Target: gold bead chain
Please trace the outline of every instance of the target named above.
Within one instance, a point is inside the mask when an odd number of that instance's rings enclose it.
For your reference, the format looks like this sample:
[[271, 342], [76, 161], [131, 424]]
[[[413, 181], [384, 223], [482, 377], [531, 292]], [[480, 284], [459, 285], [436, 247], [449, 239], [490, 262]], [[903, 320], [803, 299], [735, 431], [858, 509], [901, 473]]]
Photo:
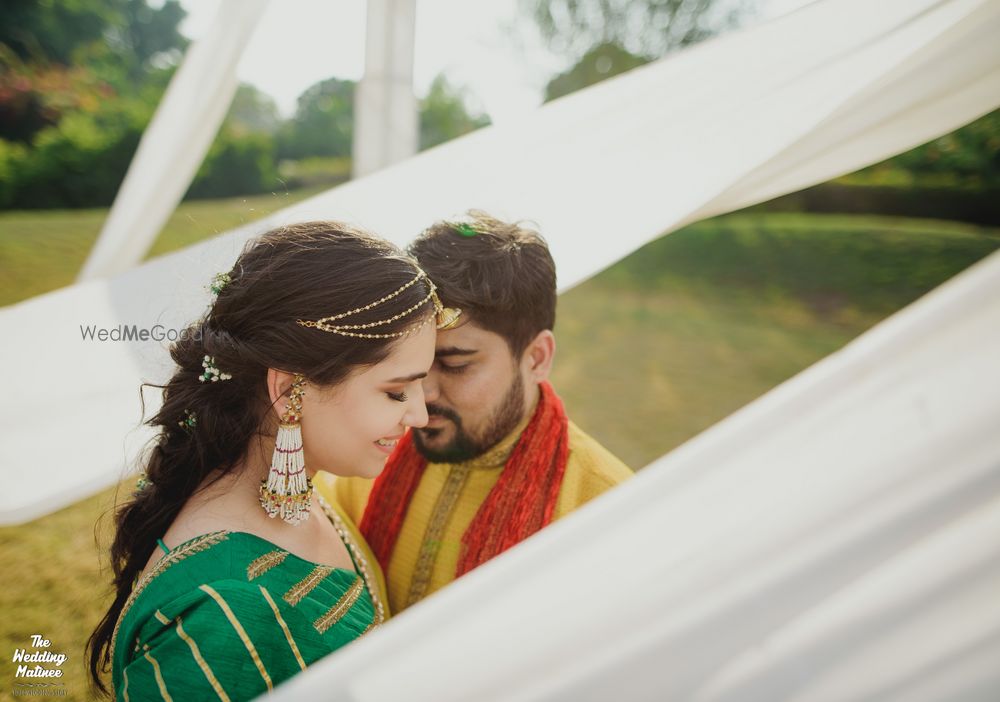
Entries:
[[[433, 304], [439, 328], [453, 325], [461, 313], [459, 309], [443, 308], [436, 294], [436, 286], [421, 270], [416, 277], [396, 290], [369, 304], [335, 315], [315, 320], [296, 320], [301, 326], [358, 338], [378, 339], [395, 338], [406, 336], [419, 330], [429, 321], [430, 317], [403, 331], [391, 333], [370, 333], [359, 331], [389, 324], [409, 315], [431, 300]], [[407, 309], [387, 319], [361, 324], [330, 324], [333, 322], [369, 310], [398, 296], [422, 279], [427, 279], [429, 290], [428, 295]]]
[[393, 292], [369, 304], [329, 317], [327, 317], [317, 320], [321, 322], [331, 322], [369, 310], [392, 299], [401, 294], [427, 275], [421, 270], [416, 277]]

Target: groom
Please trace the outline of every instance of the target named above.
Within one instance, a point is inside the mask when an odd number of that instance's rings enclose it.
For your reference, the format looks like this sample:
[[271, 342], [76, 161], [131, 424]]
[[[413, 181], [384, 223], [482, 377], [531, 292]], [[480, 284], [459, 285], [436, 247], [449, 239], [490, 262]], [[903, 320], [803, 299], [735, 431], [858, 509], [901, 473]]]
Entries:
[[630, 469], [566, 418], [562, 402], [548, 382], [555, 349], [556, 276], [554, 262], [543, 239], [535, 232], [473, 210], [461, 223], [439, 222], [427, 229], [409, 249], [436, 285], [443, 304], [463, 310], [458, 326], [438, 333], [434, 365], [423, 385], [430, 422], [402, 440], [378, 479], [339, 478], [325, 489], [359, 526], [386, 574], [391, 612], [399, 612], [632, 475]]

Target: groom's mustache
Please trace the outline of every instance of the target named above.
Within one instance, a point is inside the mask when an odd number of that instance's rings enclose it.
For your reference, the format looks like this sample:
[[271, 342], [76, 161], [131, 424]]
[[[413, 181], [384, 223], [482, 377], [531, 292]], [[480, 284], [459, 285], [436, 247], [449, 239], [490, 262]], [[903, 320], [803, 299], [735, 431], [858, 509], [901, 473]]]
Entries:
[[434, 404], [430, 403], [426, 405], [426, 410], [429, 415], [437, 415], [451, 420], [457, 424], [461, 424], [461, 418], [454, 410]]

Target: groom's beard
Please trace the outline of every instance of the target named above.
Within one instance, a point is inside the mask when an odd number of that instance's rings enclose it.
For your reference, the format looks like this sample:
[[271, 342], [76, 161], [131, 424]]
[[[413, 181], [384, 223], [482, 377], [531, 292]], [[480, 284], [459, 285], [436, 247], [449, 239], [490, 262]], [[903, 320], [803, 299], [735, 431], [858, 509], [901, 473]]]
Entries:
[[486, 423], [483, 430], [474, 434], [466, 430], [460, 417], [454, 410], [429, 403], [426, 408], [429, 414], [442, 416], [450, 420], [454, 426], [454, 434], [448, 443], [438, 446], [427, 446], [427, 440], [433, 440], [444, 432], [447, 428], [414, 429], [413, 438], [416, 448], [428, 461], [436, 463], [455, 463], [465, 461], [479, 456], [492, 448], [509, 434], [522, 420], [524, 409], [524, 385], [520, 373], [515, 373], [514, 378], [505, 395]]

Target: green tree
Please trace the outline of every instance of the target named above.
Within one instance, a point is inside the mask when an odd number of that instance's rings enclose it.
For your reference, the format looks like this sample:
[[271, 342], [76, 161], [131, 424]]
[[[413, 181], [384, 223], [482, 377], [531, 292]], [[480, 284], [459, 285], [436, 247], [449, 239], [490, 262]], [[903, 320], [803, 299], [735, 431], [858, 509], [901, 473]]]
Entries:
[[457, 137], [484, 126], [488, 126], [491, 122], [488, 116], [470, 112], [466, 105], [467, 97], [465, 91], [450, 85], [442, 73], [433, 80], [427, 95], [420, 103], [420, 148], [423, 150]]
[[224, 197], [259, 193], [274, 189], [279, 185], [275, 136], [281, 125], [281, 118], [276, 104], [271, 97], [249, 84], [239, 84], [228, 113], [184, 199]]
[[145, 0], [9, 0], [0, 4], [0, 42], [22, 59], [37, 62], [51, 62], [66, 65], [74, 62], [76, 50], [100, 41], [107, 41], [117, 53], [141, 67], [156, 55], [182, 48], [187, 42], [177, 29], [186, 14], [178, 0], [167, 0], [157, 7], [150, 7]]
[[330, 78], [315, 84], [302, 93], [298, 100], [295, 115], [280, 128], [278, 135], [278, 154], [280, 159], [298, 159], [316, 156], [349, 156], [352, 150], [354, 97], [355, 85], [353, 81]]
[[177, 28], [186, 13], [176, 0], [168, 0], [155, 9], [142, 0], [67, 0], [60, 2], [37, 0], [15, 0], [0, 4], [0, 138], [30, 143], [35, 134], [47, 127], [56, 125], [63, 115], [79, 110], [94, 113], [100, 103], [118, 99], [158, 100], [172, 71], [172, 65], [186, 41]]
[[884, 163], [890, 168], [898, 168], [917, 176], [945, 176], [956, 184], [976, 186], [1000, 186], [1000, 110], [996, 110], [955, 131], [893, 158]]
[[253, 85], [242, 83], [238, 86], [224, 124], [237, 133], [256, 133], [273, 134], [277, 132], [282, 122], [278, 108], [273, 98], [262, 92]]
[[546, 87], [545, 96], [546, 101], [552, 100], [632, 69], [649, 62], [648, 58], [631, 53], [616, 44], [610, 43], [597, 46], [588, 51], [572, 68], [550, 80]]
[[64, 2], [44, 2], [40, 0], [10, 0], [0, 4], [0, 44], [4, 44], [20, 58], [37, 61], [49, 61], [64, 64], [70, 63], [75, 49], [102, 38], [107, 27], [118, 19], [118, 8], [105, 0], [68, 0]]
[[660, 57], [675, 49], [696, 43], [723, 30], [738, 24], [751, 14], [756, 0], [521, 0], [522, 11], [531, 19], [550, 49], [577, 61], [596, 47], [615, 45], [634, 55], [650, 59]]
[[27, 207], [84, 206], [107, 204], [113, 198], [143, 131], [164, 90], [186, 41], [177, 28], [185, 13], [178, 0], [166, 0], [153, 7], [144, 0], [13, 0], [0, 4], [0, 140], [4, 140], [0, 200], [4, 206]]
[[114, 53], [121, 57], [129, 79], [134, 83], [140, 82], [149, 69], [171, 65], [179, 61], [182, 49], [189, 43], [179, 30], [180, 23], [187, 14], [178, 0], [167, 0], [158, 8], [149, 7], [146, 0], [116, 0], [120, 5], [120, 19], [107, 28], [104, 39]]
[[275, 188], [278, 184], [278, 179], [273, 140], [270, 135], [259, 133], [236, 134], [232, 128], [224, 126], [218, 133], [185, 198], [210, 198], [259, 193]]

